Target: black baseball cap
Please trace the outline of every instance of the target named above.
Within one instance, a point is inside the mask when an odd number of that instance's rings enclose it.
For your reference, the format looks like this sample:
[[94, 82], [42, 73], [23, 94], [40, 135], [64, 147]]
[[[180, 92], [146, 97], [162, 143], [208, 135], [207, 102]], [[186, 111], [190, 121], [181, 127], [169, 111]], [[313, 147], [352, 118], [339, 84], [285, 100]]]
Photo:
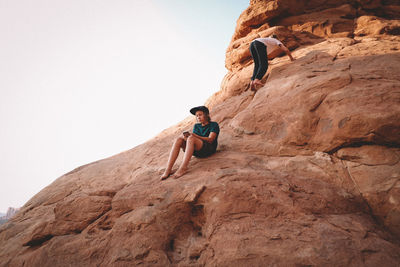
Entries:
[[194, 115], [195, 115], [197, 111], [203, 111], [204, 113], [209, 114], [209, 109], [205, 106], [197, 106], [199, 107], [195, 107], [191, 109], [190, 108], [190, 113]]

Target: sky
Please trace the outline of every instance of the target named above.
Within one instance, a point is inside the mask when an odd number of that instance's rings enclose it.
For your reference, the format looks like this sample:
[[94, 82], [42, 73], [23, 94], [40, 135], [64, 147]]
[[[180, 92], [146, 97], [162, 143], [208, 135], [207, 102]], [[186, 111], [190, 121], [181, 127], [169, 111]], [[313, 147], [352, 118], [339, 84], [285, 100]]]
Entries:
[[237, 19], [243, 10], [247, 8], [250, 0], [67, 0], [0, 0], [0, 187], [0, 212], [5, 212], [8, 207], [20, 207], [43, 188], [64, 174], [79, 166], [111, 156], [132, 148], [150, 139], [163, 130], [191, 115], [188, 111], [191, 107], [201, 105], [215, 92], [219, 90], [222, 79], [227, 72], [224, 66], [225, 52], [235, 29]]

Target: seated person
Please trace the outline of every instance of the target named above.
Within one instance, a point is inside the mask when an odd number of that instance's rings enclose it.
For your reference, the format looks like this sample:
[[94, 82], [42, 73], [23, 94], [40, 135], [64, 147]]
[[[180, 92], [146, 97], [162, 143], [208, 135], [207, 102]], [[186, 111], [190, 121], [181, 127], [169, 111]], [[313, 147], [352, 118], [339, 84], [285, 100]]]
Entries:
[[215, 153], [218, 143], [219, 127], [218, 123], [211, 121], [208, 108], [204, 106], [191, 108], [190, 112], [195, 115], [198, 122], [194, 126], [193, 133], [188, 132], [184, 132], [182, 136], [178, 137], [173, 144], [169, 157], [166, 169], [161, 177], [161, 180], [167, 179], [170, 175], [174, 164], [179, 154], [181, 148], [185, 152], [183, 162], [174, 175], [174, 179], [184, 175], [187, 171], [187, 167], [192, 156], [202, 158], [207, 157]]

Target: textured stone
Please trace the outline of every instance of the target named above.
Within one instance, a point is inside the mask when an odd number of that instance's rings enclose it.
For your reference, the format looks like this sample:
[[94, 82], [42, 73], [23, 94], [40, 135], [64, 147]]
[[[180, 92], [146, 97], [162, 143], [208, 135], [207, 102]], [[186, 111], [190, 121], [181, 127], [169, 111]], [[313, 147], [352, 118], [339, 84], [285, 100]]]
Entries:
[[[398, 73], [400, 62], [400, 37], [393, 31], [376, 32], [376, 23], [395, 25], [395, 7], [390, 14], [388, 6], [398, 7], [398, 3], [393, 1], [253, 1], [240, 17], [235, 33], [227, 50], [227, 66], [229, 73], [225, 76], [220, 91], [208, 100], [212, 118], [220, 124], [219, 148], [216, 154], [204, 159], [193, 158], [189, 165], [189, 172], [178, 179], [159, 180], [174, 138], [192, 127], [194, 120], [191, 116], [143, 144], [112, 157], [80, 167], [60, 177], [26, 203], [12, 219], [0, 227], [0, 266], [301, 266], [398, 266], [400, 261], [400, 159], [400, 81]], [[272, 33], [280, 34], [280, 38], [291, 44], [296, 61], [290, 63], [285, 57], [271, 60], [269, 75], [264, 86], [254, 93], [246, 88], [253, 68], [248, 54], [248, 43], [256, 36], [266, 36]], [[328, 18], [328, 24], [316, 19], [317, 28], [309, 28], [305, 18], [322, 19]]]
[[385, 34], [400, 35], [400, 20], [388, 20], [373, 16], [363, 16], [356, 19], [356, 28], [354, 32], [355, 35], [363, 36], [368, 35], [376, 35]]

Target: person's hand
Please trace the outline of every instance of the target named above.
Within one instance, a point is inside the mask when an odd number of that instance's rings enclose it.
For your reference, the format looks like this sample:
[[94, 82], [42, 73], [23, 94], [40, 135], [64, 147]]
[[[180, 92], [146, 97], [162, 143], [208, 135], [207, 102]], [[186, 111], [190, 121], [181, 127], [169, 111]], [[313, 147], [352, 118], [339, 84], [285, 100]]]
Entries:
[[184, 132], [183, 133], [184, 138], [185, 140], [192, 134], [190, 132], [186, 131]]

